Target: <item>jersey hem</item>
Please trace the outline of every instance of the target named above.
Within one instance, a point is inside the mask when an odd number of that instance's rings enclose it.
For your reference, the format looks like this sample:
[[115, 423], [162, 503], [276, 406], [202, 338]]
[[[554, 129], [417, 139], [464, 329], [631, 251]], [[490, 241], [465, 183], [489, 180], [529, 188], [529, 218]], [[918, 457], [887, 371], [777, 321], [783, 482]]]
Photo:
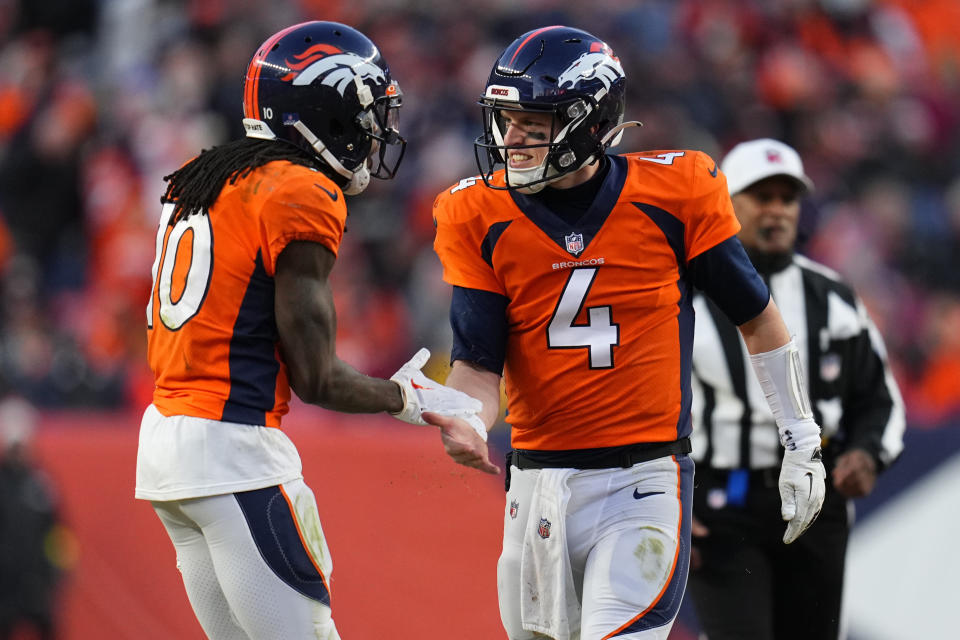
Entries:
[[301, 473], [280, 475], [241, 482], [231, 482], [203, 487], [181, 488], [166, 490], [157, 490], [143, 489], [138, 486], [135, 490], [135, 499], [154, 501], [169, 501], [203, 497], [248, 491], [279, 485], [295, 480], [304, 478]]

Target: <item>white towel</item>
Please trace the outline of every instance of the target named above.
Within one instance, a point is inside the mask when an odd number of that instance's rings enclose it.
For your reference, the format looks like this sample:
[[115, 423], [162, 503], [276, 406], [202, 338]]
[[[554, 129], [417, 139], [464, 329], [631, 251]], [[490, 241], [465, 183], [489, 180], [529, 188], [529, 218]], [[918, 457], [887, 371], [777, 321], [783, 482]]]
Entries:
[[570, 496], [567, 480], [575, 470], [546, 468], [540, 470], [531, 499], [529, 523], [524, 536], [521, 560], [522, 597], [521, 608], [521, 620], [523, 629], [540, 633], [556, 640], [575, 640], [579, 638], [580, 624], [580, 604], [575, 590], [566, 539], [565, 524], [566, 507]]

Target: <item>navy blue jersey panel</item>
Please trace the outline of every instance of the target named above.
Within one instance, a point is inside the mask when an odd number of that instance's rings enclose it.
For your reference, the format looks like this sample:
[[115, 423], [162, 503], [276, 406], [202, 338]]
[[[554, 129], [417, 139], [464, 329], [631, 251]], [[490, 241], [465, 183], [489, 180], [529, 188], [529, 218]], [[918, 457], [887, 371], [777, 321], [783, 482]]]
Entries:
[[678, 316], [679, 343], [680, 347], [681, 391], [681, 408], [677, 424], [677, 439], [690, 436], [692, 429], [691, 413], [692, 407], [692, 390], [691, 386], [692, 366], [692, 354], [694, 339], [694, 325], [695, 315], [692, 304], [693, 293], [692, 288], [686, 280], [682, 278], [676, 283], [681, 292], [681, 298], [678, 302], [679, 311]]
[[668, 211], [650, 204], [634, 202], [633, 204], [647, 215], [660, 229], [663, 233], [675, 255], [681, 275], [685, 273], [686, 268], [685, 233], [685, 226], [683, 222]]
[[265, 271], [262, 255], [258, 252], [254, 268], [235, 323], [230, 344], [229, 360], [231, 389], [223, 410], [222, 421], [261, 425], [266, 423], [266, 413], [274, 408], [276, 383], [280, 365], [276, 357], [276, 345], [279, 336], [274, 315], [274, 281]]
[[502, 234], [513, 221], [503, 221], [491, 225], [481, 245], [481, 256], [486, 263], [492, 268], [493, 267], [492, 256], [494, 250], [497, 242]]

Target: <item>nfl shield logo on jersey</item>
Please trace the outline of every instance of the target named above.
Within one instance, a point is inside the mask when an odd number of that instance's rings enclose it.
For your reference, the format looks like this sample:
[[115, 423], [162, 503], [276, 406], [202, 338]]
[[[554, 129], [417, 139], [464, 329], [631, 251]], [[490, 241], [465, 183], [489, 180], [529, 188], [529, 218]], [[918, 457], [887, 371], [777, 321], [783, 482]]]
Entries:
[[516, 500], [512, 500], [510, 504], [509, 513], [511, 519], [515, 519], [517, 516], [519, 504]]
[[541, 538], [546, 539], [550, 537], [550, 532], [551, 522], [545, 518], [541, 518], [539, 522], [538, 533]]
[[565, 237], [566, 250], [575, 256], [582, 252], [584, 247], [583, 242], [583, 235], [580, 233], [571, 233]]

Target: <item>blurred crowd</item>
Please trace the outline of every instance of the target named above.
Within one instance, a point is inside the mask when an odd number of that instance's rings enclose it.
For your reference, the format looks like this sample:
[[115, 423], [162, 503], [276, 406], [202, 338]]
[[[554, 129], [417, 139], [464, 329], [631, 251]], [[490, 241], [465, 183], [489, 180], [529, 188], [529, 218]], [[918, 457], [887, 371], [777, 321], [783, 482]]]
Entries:
[[289, 24], [312, 18], [353, 24], [379, 44], [405, 94], [400, 128], [410, 142], [398, 180], [376, 184], [351, 204], [348, 232], [333, 277], [339, 320], [340, 356], [368, 374], [388, 375], [420, 345], [442, 353], [449, 347], [446, 287], [432, 249], [431, 201], [442, 188], [476, 172], [472, 142], [481, 130], [477, 99], [497, 54], [518, 34], [547, 24], [570, 24], [590, 31], [610, 42], [628, 76], [627, 116], [646, 125], [626, 135], [618, 150], [697, 148], [719, 158], [737, 141], [769, 135], [798, 148], [817, 187], [803, 212], [804, 252], [840, 271], [860, 292], [886, 341], [914, 425], [935, 424], [960, 412], [960, 37], [960, 4], [954, 0], [599, 0], [495, 0], [461, 3], [432, 0], [88, 0], [0, 0], [0, 374], [3, 386], [42, 407], [144, 407], [153, 384], [145, 363], [145, 317], [163, 177], [204, 148], [241, 135], [242, 76], [251, 54], [268, 35]]

